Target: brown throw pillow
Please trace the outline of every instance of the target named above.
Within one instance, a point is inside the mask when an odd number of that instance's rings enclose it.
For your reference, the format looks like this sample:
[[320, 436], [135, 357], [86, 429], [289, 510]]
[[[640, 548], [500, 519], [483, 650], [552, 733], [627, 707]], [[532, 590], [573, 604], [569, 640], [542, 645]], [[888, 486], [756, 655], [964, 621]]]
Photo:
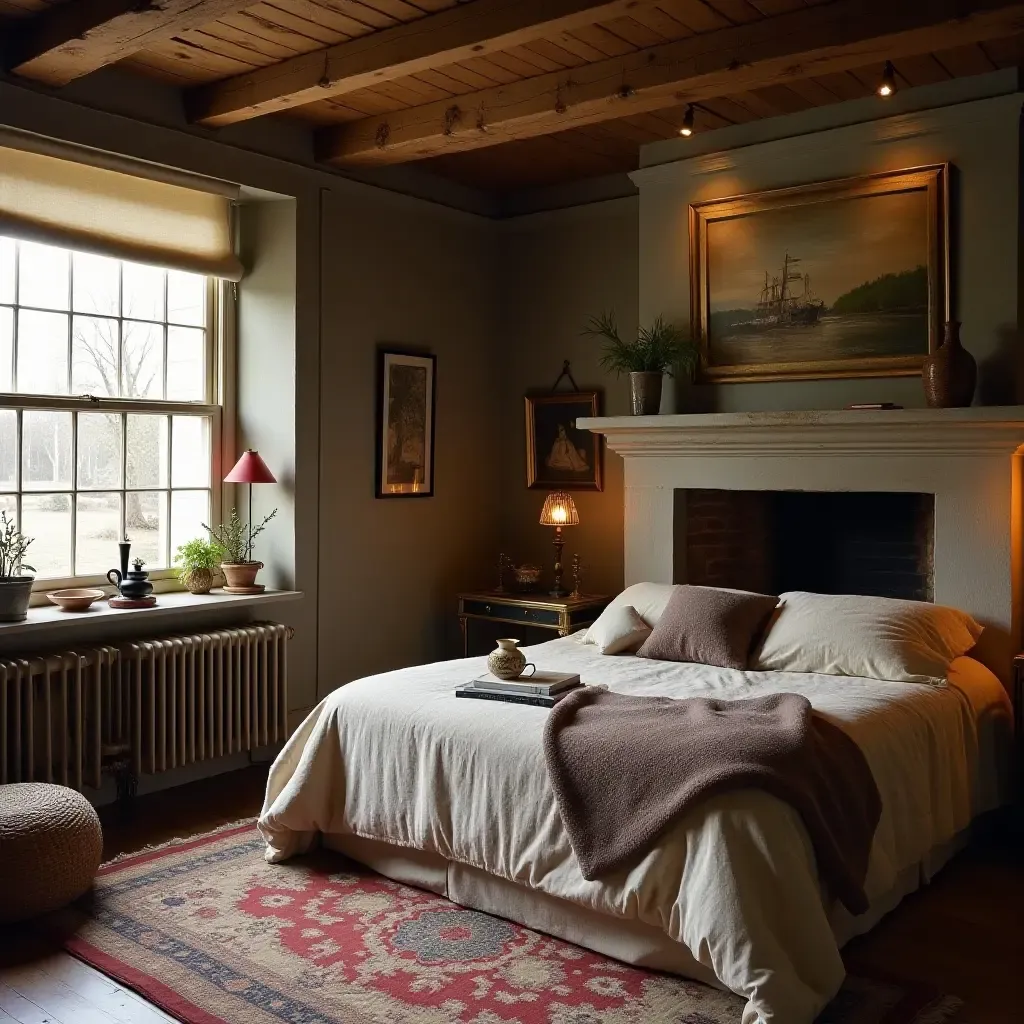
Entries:
[[748, 592], [687, 585], [675, 587], [662, 617], [638, 652], [639, 657], [669, 661], [698, 663], [739, 670], [746, 669], [751, 651], [767, 620], [778, 604], [777, 597]]

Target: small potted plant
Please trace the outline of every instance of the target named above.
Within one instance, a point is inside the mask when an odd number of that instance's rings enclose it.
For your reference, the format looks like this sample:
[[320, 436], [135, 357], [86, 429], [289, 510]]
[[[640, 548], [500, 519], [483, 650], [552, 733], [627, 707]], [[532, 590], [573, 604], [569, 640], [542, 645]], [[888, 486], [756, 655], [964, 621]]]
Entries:
[[234, 507], [227, 521], [212, 528], [203, 523], [219, 553], [221, 560], [220, 567], [226, 579], [225, 591], [229, 593], [249, 593], [260, 592], [265, 588], [255, 584], [256, 575], [264, 564], [252, 558], [254, 542], [278, 512], [276, 508], [257, 526], [244, 522]]
[[179, 567], [177, 575], [179, 580], [191, 594], [209, 594], [214, 582], [214, 573], [220, 562], [220, 550], [217, 545], [202, 538], [195, 538], [178, 547], [175, 560]]
[[632, 413], [636, 415], [654, 415], [660, 411], [663, 376], [679, 369], [688, 377], [692, 376], [698, 360], [698, 349], [686, 331], [665, 322], [660, 315], [649, 328], [640, 327], [635, 340], [625, 340], [620, 336], [613, 312], [591, 318], [583, 334], [602, 338], [606, 341], [600, 363], [605, 369], [619, 374], [628, 373], [630, 378]]
[[33, 539], [25, 536], [8, 517], [6, 512], [0, 512], [0, 621], [13, 622], [26, 620], [35, 577], [23, 575], [24, 570], [34, 573], [35, 569], [23, 561], [26, 552]]

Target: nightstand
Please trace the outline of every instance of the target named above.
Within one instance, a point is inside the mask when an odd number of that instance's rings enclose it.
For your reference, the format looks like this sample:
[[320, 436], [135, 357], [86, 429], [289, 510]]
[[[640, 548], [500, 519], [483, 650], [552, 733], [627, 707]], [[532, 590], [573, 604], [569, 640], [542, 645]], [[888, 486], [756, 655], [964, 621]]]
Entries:
[[554, 631], [560, 636], [565, 636], [591, 624], [611, 601], [610, 597], [602, 595], [582, 595], [576, 599], [570, 596], [558, 598], [539, 593], [492, 592], [460, 593], [459, 598], [459, 618], [463, 641], [463, 654], [468, 658], [469, 642], [469, 620], [487, 621], [512, 625], [522, 625]]

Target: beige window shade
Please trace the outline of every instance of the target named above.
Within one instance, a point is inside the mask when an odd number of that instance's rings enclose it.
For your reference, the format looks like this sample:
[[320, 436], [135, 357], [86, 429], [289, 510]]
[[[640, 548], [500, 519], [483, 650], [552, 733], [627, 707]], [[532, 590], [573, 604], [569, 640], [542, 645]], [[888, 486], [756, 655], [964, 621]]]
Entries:
[[223, 186], [217, 191], [201, 190], [27, 150], [0, 147], [0, 232], [35, 241], [239, 281], [244, 271], [233, 249], [232, 200]]

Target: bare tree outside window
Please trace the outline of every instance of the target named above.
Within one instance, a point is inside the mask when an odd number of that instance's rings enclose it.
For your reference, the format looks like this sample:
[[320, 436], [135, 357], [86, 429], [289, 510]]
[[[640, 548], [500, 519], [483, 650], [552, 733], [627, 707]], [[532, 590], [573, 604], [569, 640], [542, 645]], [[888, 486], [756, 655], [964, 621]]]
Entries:
[[[169, 567], [175, 539], [201, 535], [201, 523], [211, 512], [212, 417], [220, 411], [210, 403], [206, 373], [208, 345], [207, 302], [209, 283], [204, 277], [0, 237], [0, 394], [0, 483], [0, 508], [9, 508], [36, 538], [40, 577], [87, 576], [104, 572], [116, 552], [114, 544], [125, 532], [151, 568]], [[64, 408], [46, 409], [45, 396], [61, 396]], [[30, 404], [20, 404], [19, 395], [35, 396]], [[195, 403], [195, 412], [180, 403]]]

